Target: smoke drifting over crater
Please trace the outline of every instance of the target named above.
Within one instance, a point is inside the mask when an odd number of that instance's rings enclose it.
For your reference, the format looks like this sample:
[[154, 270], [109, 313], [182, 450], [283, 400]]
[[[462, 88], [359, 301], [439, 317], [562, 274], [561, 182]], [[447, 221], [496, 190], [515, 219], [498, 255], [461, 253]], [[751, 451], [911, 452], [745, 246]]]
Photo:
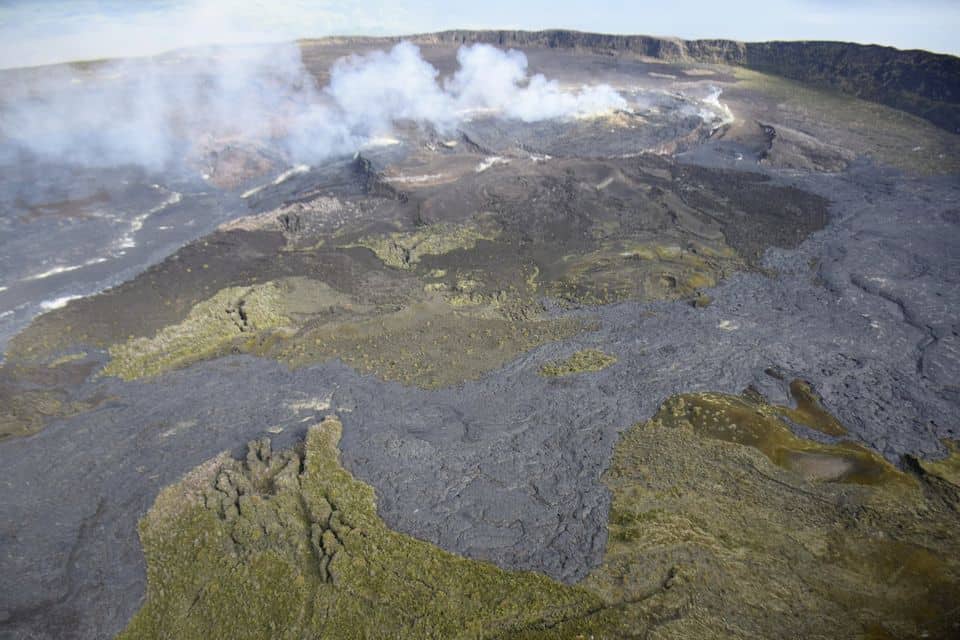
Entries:
[[517, 50], [503, 51], [488, 45], [464, 46], [458, 53], [459, 70], [444, 79], [412, 43], [402, 42], [391, 49], [338, 60], [331, 69], [329, 84], [321, 89], [302, 61], [296, 44], [198, 49], [141, 59], [11, 72], [0, 108], [0, 132], [8, 144], [44, 158], [92, 166], [135, 164], [154, 170], [168, 168], [208, 147], [240, 140], [270, 147], [290, 163], [315, 163], [327, 157], [353, 152], [376, 137], [388, 135], [397, 121], [411, 121], [447, 132], [465, 119], [488, 113], [526, 121], [587, 116], [627, 106], [623, 97], [608, 85], [586, 86], [572, 90], [542, 76], [529, 74], [526, 56]]

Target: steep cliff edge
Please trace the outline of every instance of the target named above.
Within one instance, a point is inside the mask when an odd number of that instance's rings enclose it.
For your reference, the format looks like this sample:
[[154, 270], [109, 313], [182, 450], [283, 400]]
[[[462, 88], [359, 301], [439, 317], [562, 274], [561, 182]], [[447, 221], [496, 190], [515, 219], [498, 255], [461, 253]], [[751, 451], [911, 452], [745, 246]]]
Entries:
[[911, 113], [951, 132], [960, 132], [960, 58], [916, 50], [904, 51], [889, 47], [832, 42], [769, 42], [746, 44], [743, 60], [730, 60], [735, 64], [840, 91]]
[[536, 31], [479, 31], [457, 30], [416, 36], [411, 39], [422, 44], [483, 42], [503, 46], [534, 46], [577, 49], [641, 56], [667, 61], [716, 63], [741, 66], [840, 91], [911, 113], [951, 132], [960, 132], [960, 58], [918, 50], [901, 50], [890, 47], [838, 42], [776, 42], [746, 43], [720, 39], [692, 40], [647, 36], [610, 35], [562, 30]]

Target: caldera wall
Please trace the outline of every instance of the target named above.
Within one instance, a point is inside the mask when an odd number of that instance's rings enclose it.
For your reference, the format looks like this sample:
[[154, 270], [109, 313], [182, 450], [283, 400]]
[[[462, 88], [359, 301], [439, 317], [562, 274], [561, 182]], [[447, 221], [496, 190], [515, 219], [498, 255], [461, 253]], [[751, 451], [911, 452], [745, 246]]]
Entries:
[[914, 114], [953, 133], [960, 132], [960, 57], [917, 50], [901, 50], [891, 47], [840, 42], [821, 42], [813, 41], [748, 43], [719, 39], [683, 40], [678, 38], [637, 35], [610, 35], [563, 30], [529, 31], [481, 31], [457, 30], [414, 36], [412, 40], [422, 43], [449, 43], [456, 44], [482, 42], [502, 46], [580, 49], [620, 55], [629, 54], [674, 62], [701, 62], [741, 66], [837, 90]]

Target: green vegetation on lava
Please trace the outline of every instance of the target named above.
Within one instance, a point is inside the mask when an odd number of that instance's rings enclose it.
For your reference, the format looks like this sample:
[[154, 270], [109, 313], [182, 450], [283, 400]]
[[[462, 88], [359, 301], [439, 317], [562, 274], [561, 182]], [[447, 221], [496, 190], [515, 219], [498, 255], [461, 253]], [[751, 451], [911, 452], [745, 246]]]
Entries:
[[463, 558], [391, 530], [377, 517], [375, 492], [341, 468], [337, 451], [342, 425], [332, 416], [310, 430], [302, 448], [274, 453], [266, 439], [251, 443], [246, 461], [219, 455], [162, 492], [139, 526], [148, 568], [148, 598], [120, 638], [298, 638], [325, 634], [340, 638], [556, 638], [579, 637], [733, 638], [818, 637], [943, 637], [960, 629], [960, 614], [954, 607], [960, 592], [960, 525], [958, 487], [938, 476], [904, 474], [878, 455], [851, 444], [825, 445], [797, 438], [779, 416], [783, 410], [756, 397], [703, 393], [669, 398], [652, 419], [625, 431], [603, 480], [612, 493], [607, 546], [602, 563], [577, 585], [566, 585], [534, 573], [502, 570], [488, 563]]
[[540, 369], [540, 374], [547, 377], [561, 377], [580, 373], [600, 371], [616, 363], [616, 357], [596, 349], [582, 349], [565, 359], [546, 363]]

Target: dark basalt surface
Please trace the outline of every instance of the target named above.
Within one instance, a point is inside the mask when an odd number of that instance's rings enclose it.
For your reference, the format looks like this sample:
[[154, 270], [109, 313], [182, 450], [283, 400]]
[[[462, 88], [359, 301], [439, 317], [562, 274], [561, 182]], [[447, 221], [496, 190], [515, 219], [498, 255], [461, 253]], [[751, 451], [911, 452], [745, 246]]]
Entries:
[[[215, 453], [264, 433], [264, 424], [284, 427], [274, 446], [292, 444], [324, 410], [290, 407], [313, 399], [341, 414], [344, 423], [343, 454], [347, 469], [376, 488], [379, 512], [389, 526], [470, 557], [494, 560], [503, 566], [537, 570], [570, 582], [597, 563], [605, 545], [608, 496], [598, 479], [620, 431], [640, 417], [650, 416], [665, 397], [681, 391], [710, 390], [737, 392], [752, 385], [775, 402], [790, 404], [788, 380], [805, 378], [856, 439], [897, 460], [901, 454], [937, 455], [941, 438], [957, 438], [956, 287], [951, 286], [952, 271], [933, 262], [960, 241], [960, 227], [950, 220], [960, 189], [953, 180], [909, 178], [864, 165], [842, 178], [803, 178], [788, 180], [832, 196], [834, 221], [794, 250], [768, 252], [765, 262], [777, 275], [738, 274], [710, 293], [714, 304], [700, 309], [683, 302], [646, 304], [624, 303], [585, 311], [600, 320], [598, 330], [570, 341], [544, 346], [478, 381], [439, 391], [424, 391], [381, 382], [335, 363], [290, 371], [272, 362], [246, 357], [227, 358], [168, 373], [154, 382], [97, 381], [93, 387], [113, 399], [97, 410], [50, 426], [35, 437], [3, 443], [0, 460], [5, 470], [3, 592], [9, 637], [105, 637], [119, 630], [141, 602], [144, 575], [134, 524], [158, 490]], [[590, 346], [617, 356], [617, 363], [599, 372], [551, 380], [537, 374], [543, 364]], [[720, 157], [706, 149], [700, 162]], [[807, 437], [828, 438], [802, 429]]]

